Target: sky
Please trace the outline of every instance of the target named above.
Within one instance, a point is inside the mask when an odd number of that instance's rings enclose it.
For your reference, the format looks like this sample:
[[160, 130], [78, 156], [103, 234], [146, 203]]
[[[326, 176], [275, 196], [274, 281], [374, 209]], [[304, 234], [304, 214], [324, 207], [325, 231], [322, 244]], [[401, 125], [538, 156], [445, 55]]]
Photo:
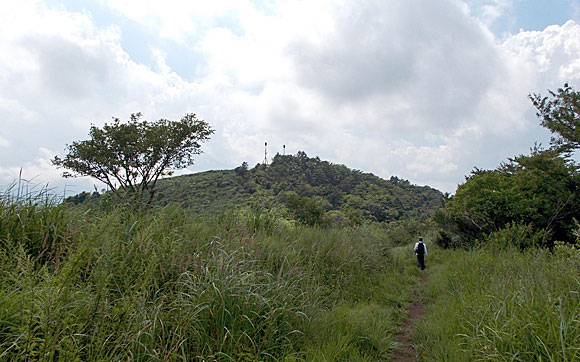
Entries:
[[527, 154], [536, 141], [547, 145], [551, 134], [540, 126], [528, 94], [545, 94], [567, 83], [580, 90], [580, 0], [405, 0], [203, 0], [22, 0], [0, 2], [0, 191], [21, 178], [32, 185], [68, 195], [103, 187], [90, 178], [65, 179], [49, 160], [66, 155], [66, 145], [87, 138], [91, 123], [99, 127], [116, 117], [126, 121], [132, 113], [141, 112], [149, 122], [163, 118], [177, 120], [189, 112], [208, 122], [216, 131], [192, 166], [176, 174], [234, 168], [247, 161], [251, 167], [264, 160], [264, 142], [268, 142], [268, 154], [301, 152], [389, 179], [391, 175], [452, 194], [474, 167], [491, 169], [515, 154]]

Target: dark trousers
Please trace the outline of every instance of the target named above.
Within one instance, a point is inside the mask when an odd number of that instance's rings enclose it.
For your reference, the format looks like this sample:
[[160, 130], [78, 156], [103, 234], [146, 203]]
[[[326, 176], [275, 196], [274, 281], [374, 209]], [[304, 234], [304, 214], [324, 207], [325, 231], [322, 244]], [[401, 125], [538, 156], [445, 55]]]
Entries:
[[424, 270], [425, 268], [424, 254], [417, 254], [417, 263], [419, 268], [421, 268], [421, 270]]

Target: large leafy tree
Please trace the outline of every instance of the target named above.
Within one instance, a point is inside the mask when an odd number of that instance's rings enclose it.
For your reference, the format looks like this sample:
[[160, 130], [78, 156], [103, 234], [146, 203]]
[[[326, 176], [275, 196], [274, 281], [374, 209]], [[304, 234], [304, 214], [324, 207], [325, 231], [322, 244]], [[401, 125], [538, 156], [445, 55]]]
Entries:
[[570, 161], [560, 156], [556, 150], [541, 150], [534, 148], [531, 155], [521, 155], [512, 159], [493, 170], [475, 170], [465, 183], [459, 186], [455, 195], [447, 204], [447, 211], [456, 232], [463, 240], [462, 244], [470, 244], [476, 239], [482, 239], [493, 232], [497, 232], [511, 224], [530, 225], [532, 230], [545, 236], [541, 240], [544, 246], [551, 246], [553, 240], [574, 242], [575, 223], [574, 218], [580, 215], [580, 196], [577, 191], [580, 184], [580, 178], [577, 167]]
[[160, 177], [172, 175], [174, 170], [183, 168], [193, 164], [194, 156], [201, 153], [201, 143], [209, 139], [214, 131], [207, 122], [197, 119], [195, 114], [187, 114], [177, 121], [163, 119], [153, 122], [141, 120], [142, 114], [132, 114], [127, 124], [114, 117], [113, 124], [106, 124], [101, 128], [92, 125], [90, 129], [90, 140], [76, 141], [67, 146], [68, 153], [62, 158], [56, 156], [52, 161], [53, 165], [68, 170], [63, 173], [63, 177], [90, 176], [104, 183], [118, 196], [130, 196], [141, 202], [150, 203], [153, 197], [156, 183]]

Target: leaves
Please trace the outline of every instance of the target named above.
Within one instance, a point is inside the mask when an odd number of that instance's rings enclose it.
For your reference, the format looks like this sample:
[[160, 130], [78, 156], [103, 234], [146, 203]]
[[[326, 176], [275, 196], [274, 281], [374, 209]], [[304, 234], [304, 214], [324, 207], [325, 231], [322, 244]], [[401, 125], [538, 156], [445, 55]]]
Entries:
[[155, 122], [142, 121], [140, 113], [132, 114], [127, 124], [115, 118], [112, 124], [105, 124], [101, 129], [91, 124], [89, 140], [75, 141], [67, 146], [68, 154], [62, 159], [57, 156], [51, 161], [55, 166], [68, 169], [63, 173], [63, 177], [91, 176], [104, 183], [120, 197], [122, 192], [140, 199], [146, 194], [150, 203], [155, 185], [160, 177], [172, 175], [174, 169], [180, 169], [193, 164], [194, 156], [201, 153], [201, 143], [207, 140], [214, 132], [206, 121], [196, 119], [195, 114], [187, 114], [178, 121], [172, 121], [161, 119]]
[[551, 139], [554, 147], [564, 149], [574, 149], [580, 147], [580, 92], [576, 91], [566, 83], [563, 88], [559, 88], [557, 92], [549, 91], [551, 97], [543, 97], [539, 94], [535, 94], [528, 96], [538, 111], [537, 115], [541, 120], [541, 125], [548, 129], [557, 136]]
[[[577, 189], [580, 183], [580, 177], [576, 166], [570, 161], [560, 156], [556, 150], [548, 150], [540, 151], [536, 149], [530, 156], [521, 155], [501, 165], [495, 170], [476, 170], [458, 189], [455, 195], [447, 204], [448, 215], [453, 221], [455, 230], [467, 241], [472, 242], [476, 239], [501, 230], [511, 223], [533, 225], [534, 231], [546, 234], [552, 233], [557, 240], [573, 241], [574, 219], [579, 213]], [[550, 246], [551, 241], [544, 239], [545, 246]]]

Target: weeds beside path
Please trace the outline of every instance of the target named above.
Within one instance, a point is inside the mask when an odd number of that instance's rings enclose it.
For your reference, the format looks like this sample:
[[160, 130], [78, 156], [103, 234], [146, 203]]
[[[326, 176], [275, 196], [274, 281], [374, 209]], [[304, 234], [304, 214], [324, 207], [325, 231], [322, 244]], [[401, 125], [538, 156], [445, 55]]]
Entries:
[[393, 361], [406, 362], [416, 361], [416, 352], [412, 342], [412, 338], [415, 322], [423, 316], [424, 312], [424, 298], [421, 291], [427, 281], [427, 274], [422, 271], [421, 278], [422, 282], [419, 284], [419, 288], [416, 289], [413, 296], [412, 301], [408, 308], [408, 316], [404, 324], [400, 333], [395, 337], [395, 341], [398, 345], [394, 352]]

